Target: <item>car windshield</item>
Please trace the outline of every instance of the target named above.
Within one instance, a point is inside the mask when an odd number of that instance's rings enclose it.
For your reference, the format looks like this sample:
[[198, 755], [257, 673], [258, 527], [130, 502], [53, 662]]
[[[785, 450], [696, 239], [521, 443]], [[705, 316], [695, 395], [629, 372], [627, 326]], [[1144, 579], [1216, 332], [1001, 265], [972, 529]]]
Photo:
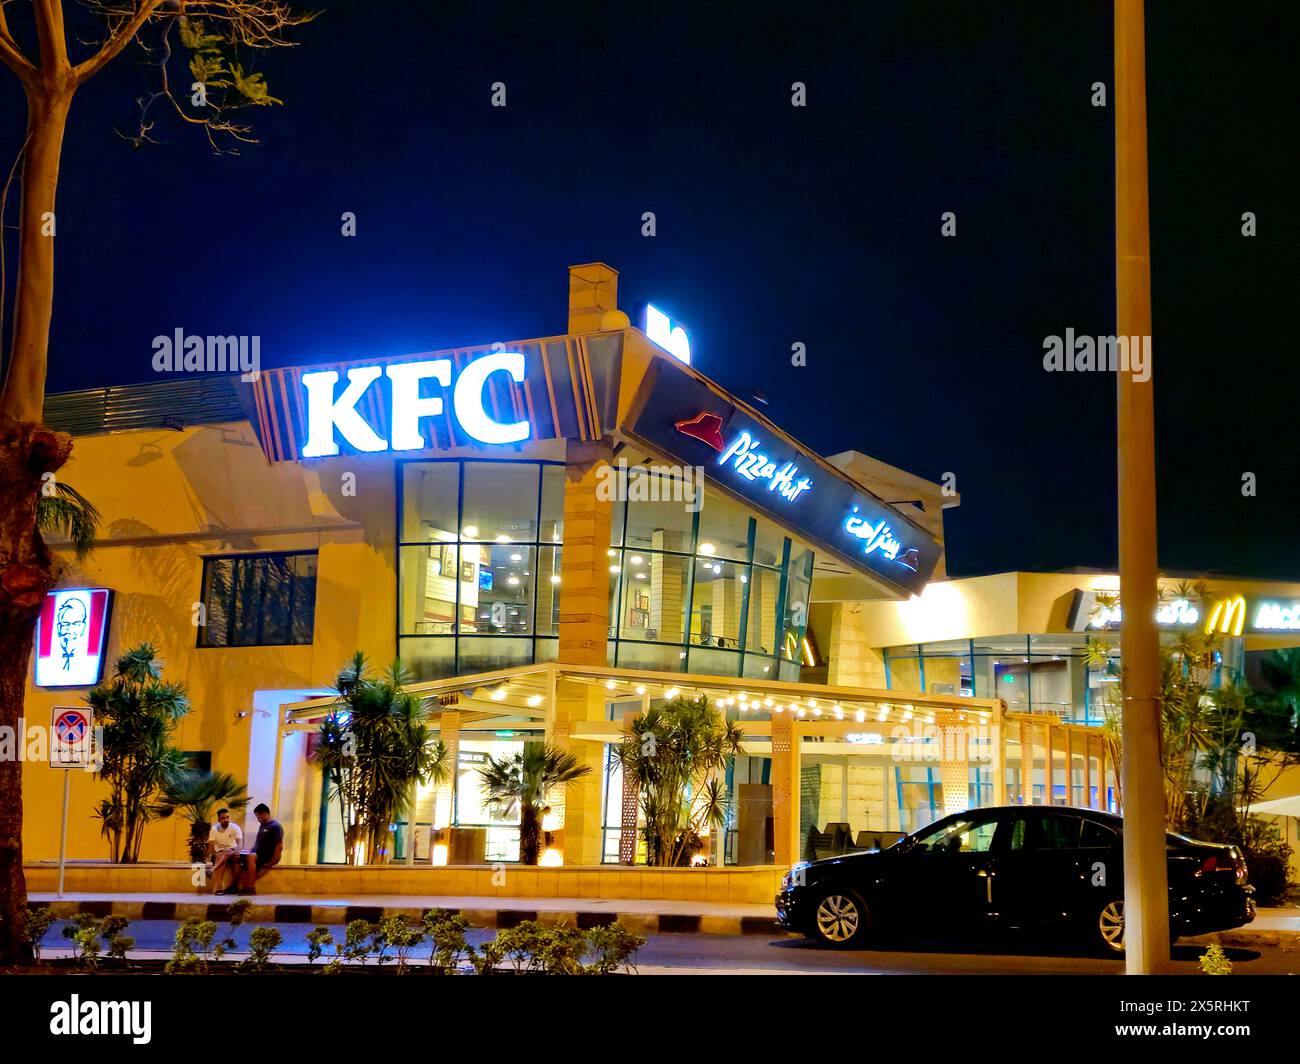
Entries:
[[994, 821], [975, 821], [963, 818], [934, 827], [915, 836], [915, 852], [939, 852], [981, 851], [989, 849], [996, 826]]

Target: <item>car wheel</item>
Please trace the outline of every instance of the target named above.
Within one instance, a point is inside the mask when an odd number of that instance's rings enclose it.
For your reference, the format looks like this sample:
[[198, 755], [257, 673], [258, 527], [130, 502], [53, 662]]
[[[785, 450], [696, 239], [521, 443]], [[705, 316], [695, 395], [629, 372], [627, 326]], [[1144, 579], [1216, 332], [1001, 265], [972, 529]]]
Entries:
[[870, 918], [866, 905], [856, 893], [846, 890], [832, 889], [822, 895], [814, 910], [814, 931], [817, 940], [832, 947], [845, 948], [860, 946], [867, 940]]
[[1105, 904], [1101, 909], [1097, 918], [1097, 942], [1107, 953], [1123, 955], [1125, 949], [1124, 944], [1124, 903], [1122, 899], [1114, 899]]

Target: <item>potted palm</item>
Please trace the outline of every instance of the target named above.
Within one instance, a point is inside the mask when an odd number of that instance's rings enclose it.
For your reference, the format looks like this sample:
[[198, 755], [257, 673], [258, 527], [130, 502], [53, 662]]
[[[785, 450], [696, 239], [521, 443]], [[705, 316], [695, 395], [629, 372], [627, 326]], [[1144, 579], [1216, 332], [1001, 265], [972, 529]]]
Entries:
[[487, 766], [480, 771], [485, 803], [500, 816], [512, 816], [517, 812], [520, 818], [520, 862], [525, 865], [537, 865], [541, 848], [543, 818], [549, 808], [549, 796], [554, 789], [565, 786], [590, 772], [590, 768], [581, 764], [574, 755], [550, 745], [539, 743], [527, 743], [521, 752], [502, 758], [489, 758]]

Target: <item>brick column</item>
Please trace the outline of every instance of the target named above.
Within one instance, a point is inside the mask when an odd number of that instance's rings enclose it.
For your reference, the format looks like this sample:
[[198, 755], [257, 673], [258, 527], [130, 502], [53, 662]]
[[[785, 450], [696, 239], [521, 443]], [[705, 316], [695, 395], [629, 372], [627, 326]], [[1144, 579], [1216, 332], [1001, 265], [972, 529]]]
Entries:
[[598, 487], [602, 482], [602, 469], [608, 468], [609, 448], [605, 445], [570, 445], [566, 470], [560, 594], [558, 659], [561, 663], [606, 666], [609, 622], [609, 590], [608, 557], [611, 529], [612, 499], [599, 497]]
[[883, 656], [870, 646], [865, 635], [861, 603], [841, 602], [833, 606], [829, 647], [822, 648], [828, 660], [828, 683], [832, 685], [855, 686], [883, 689], [886, 685]]
[[444, 710], [439, 719], [440, 728], [439, 737], [446, 750], [446, 762], [450, 772], [449, 779], [436, 787], [433, 805], [433, 830], [431, 840], [430, 859], [434, 859], [433, 847], [437, 845], [437, 839], [440, 828], [448, 829], [443, 834], [447, 848], [446, 862], [450, 864], [451, 850], [451, 830], [454, 826], [455, 804], [458, 785], [458, 762], [461, 716], [458, 710]]
[[[670, 643], [686, 642], [685, 627], [686, 592], [680, 558], [651, 553], [648, 560], [650, 571], [649, 589], [650, 619], [649, 628], [656, 630], [656, 641]], [[652, 535], [652, 545], [657, 550], [682, 550], [683, 538], [681, 532], [657, 530]], [[624, 591], [625, 612], [630, 595], [644, 588], [645, 583], [632, 580]]]

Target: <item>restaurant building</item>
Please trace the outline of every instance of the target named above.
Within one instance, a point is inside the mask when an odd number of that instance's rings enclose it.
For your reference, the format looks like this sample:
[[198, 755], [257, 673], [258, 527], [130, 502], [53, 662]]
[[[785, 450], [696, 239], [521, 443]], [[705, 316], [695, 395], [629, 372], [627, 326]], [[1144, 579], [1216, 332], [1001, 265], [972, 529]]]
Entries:
[[[937, 485], [852, 451], [825, 459], [691, 367], [687, 334], [653, 306], [636, 329], [618, 306], [618, 273], [599, 262], [570, 269], [567, 332], [559, 336], [407, 356], [215, 376], [165, 376], [152, 383], [49, 396], [46, 420], [77, 438], [64, 478], [104, 513], [99, 542], [83, 561], [60, 549], [61, 577], [42, 614], [27, 701], [29, 721], [46, 722], [57, 707], [81, 706], [88, 688], [127, 647], [152, 642], [170, 679], [185, 682], [192, 706], [176, 737], [197, 768], [232, 772], [287, 828], [282, 890], [328, 883], [291, 876], [345, 861], [339, 817], [311, 753], [340, 669], [357, 648], [378, 666], [400, 658], [457, 768], [448, 784], [417, 788], [411, 822], [394, 825], [390, 865], [477, 868], [518, 859], [517, 822], [485, 807], [477, 775], [486, 760], [543, 740], [569, 750], [593, 771], [559, 796], [547, 818], [547, 865], [613, 868], [638, 862], [637, 797], [610, 762], [633, 714], [678, 694], [705, 694], [744, 731], [743, 751], [728, 768], [729, 828], [707, 844], [710, 864], [777, 869], [800, 857], [913, 829], [951, 809], [1065, 792], [1075, 804], [1109, 805], [1109, 760], [1090, 714], [1041, 717], [1029, 700], [1048, 675], [1026, 670], [1021, 688], [971, 653], [929, 653], [942, 642], [1030, 630], [1000, 618], [982, 626], [903, 623], [961, 582], [944, 582], [942, 509], [960, 502]], [[62, 773], [35, 761], [25, 766], [25, 854], [32, 863], [56, 858]], [[107, 851], [92, 809], [105, 791], [89, 772], [72, 774], [68, 855], [89, 860]], [[186, 825], [171, 820], [149, 826], [141, 857], [165, 862], [183, 857]], [[423, 891], [473, 888], [423, 880]], [[642, 896], [680, 888], [645, 881]], [[770, 899], [770, 876], [749, 893]]]

